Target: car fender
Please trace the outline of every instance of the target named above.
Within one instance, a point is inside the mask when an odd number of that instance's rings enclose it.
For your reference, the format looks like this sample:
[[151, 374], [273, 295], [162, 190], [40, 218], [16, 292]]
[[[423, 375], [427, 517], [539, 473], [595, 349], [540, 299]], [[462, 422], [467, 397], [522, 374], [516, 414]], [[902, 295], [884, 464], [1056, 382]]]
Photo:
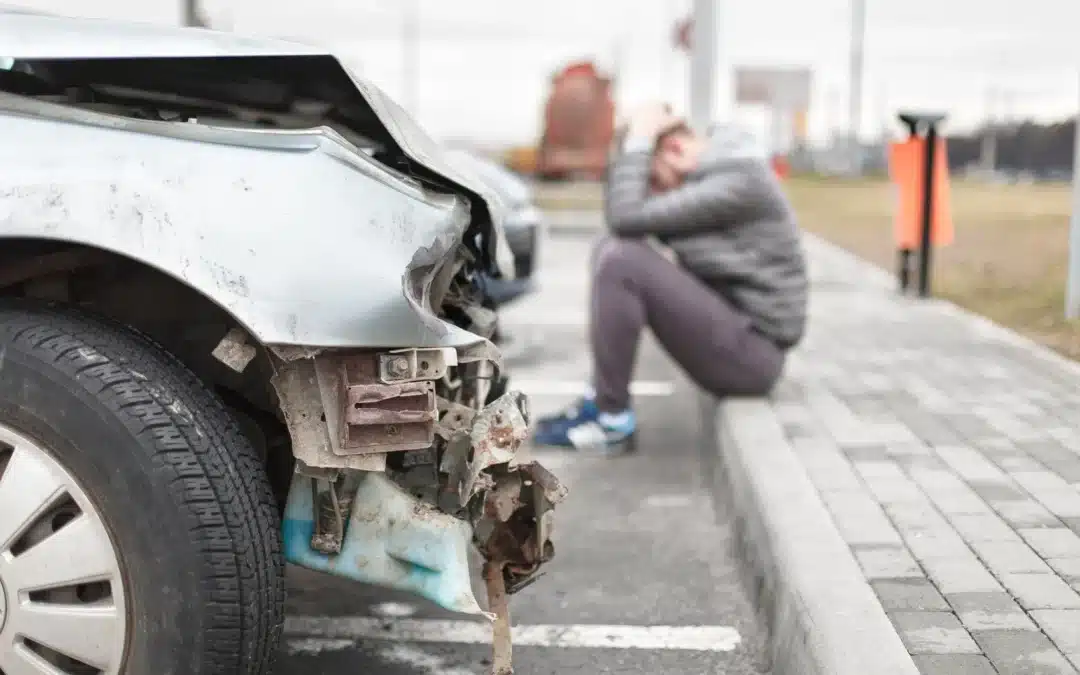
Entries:
[[[470, 222], [469, 203], [461, 196], [434, 192], [385, 169], [341, 140], [331, 130], [267, 131], [118, 119], [115, 128], [85, 125], [77, 121], [9, 114], [0, 115], [0, 131], [8, 140], [0, 149], [0, 238], [31, 237], [89, 245], [139, 261], [182, 281], [226, 310], [262, 344], [328, 347], [387, 346], [456, 346], [477, 341], [478, 337], [436, 318], [421, 302], [409, 275], [451, 257]], [[67, 115], [84, 113], [62, 108]]]

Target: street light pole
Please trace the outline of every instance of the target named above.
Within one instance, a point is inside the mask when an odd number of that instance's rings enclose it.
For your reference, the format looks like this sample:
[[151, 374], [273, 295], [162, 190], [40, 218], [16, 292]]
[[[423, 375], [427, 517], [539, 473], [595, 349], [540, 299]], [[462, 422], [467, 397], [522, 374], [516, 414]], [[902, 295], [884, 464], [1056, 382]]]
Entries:
[[717, 39], [718, 35], [717, 14], [717, 4], [719, 0], [694, 0], [692, 25], [690, 77], [690, 120], [692, 127], [701, 132], [706, 131], [713, 121], [714, 116], [717, 70]]
[[862, 119], [863, 88], [865, 52], [866, 10], [865, 0], [851, 0], [851, 38], [849, 104], [849, 147], [851, 171], [856, 174], [861, 174], [862, 168], [859, 135]]
[[[1066, 301], [1065, 314], [1068, 319], [1075, 319], [1080, 318], [1080, 111], [1074, 119], [1074, 156], [1072, 186], [1073, 191], [1069, 241], [1069, 262], [1066, 295]], [[1077, 80], [1080, 81], [1080, 73]]]

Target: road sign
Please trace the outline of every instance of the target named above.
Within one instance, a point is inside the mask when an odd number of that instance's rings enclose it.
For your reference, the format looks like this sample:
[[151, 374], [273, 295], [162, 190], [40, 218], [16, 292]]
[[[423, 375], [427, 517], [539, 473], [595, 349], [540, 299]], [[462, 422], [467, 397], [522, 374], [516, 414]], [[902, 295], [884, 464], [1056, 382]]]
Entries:
[[735, 71], [735, 97], [738, 104], [764, 105], [788, 112], [806, 111], [809, 107], [812, 75], [810, 69], [802, 67], [785, 68], [781, 67], [737, 67]]

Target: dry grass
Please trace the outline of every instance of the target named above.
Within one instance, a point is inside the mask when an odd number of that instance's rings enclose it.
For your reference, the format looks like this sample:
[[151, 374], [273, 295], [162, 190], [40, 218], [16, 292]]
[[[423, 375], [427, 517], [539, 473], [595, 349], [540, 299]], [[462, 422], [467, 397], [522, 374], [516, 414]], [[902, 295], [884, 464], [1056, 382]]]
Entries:
[[[934, 294], [951, 300], [1029, 336], [1073, 358], [1080, 358], [1080, 323], [1063, 320], [1064, 288], [1068, 253], [1069, 187], [1061, 185], [1005, 186], [966, 182], [953, 182], [953, 215], [956, 228], [956, 242], [936, 254], [932, 280]], [[883, 181], [852, 181], [799, 178], [788, 181], [788, 190], [799, 216], [802, 227], [892, 271], [896, 267], [896, 254], [892, 241], [891, 196], [889, 184]]]

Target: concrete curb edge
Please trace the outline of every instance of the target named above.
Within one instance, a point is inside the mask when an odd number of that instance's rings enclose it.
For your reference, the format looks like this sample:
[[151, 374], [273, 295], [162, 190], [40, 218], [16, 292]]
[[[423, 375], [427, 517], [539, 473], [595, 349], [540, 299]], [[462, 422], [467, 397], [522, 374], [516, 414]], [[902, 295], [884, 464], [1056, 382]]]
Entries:
[[815, 489], [765, 399], [728, 399], [712, 407], [715, 419], [705, 419], [705, 429], [719, 458], [716, 475], [707, 476], [717, 500], [723, 500], [735, 510], [737, 556], [743, 566], [754, 603], [768, 629], [771, 675], [919, 675], [918, 670]]

